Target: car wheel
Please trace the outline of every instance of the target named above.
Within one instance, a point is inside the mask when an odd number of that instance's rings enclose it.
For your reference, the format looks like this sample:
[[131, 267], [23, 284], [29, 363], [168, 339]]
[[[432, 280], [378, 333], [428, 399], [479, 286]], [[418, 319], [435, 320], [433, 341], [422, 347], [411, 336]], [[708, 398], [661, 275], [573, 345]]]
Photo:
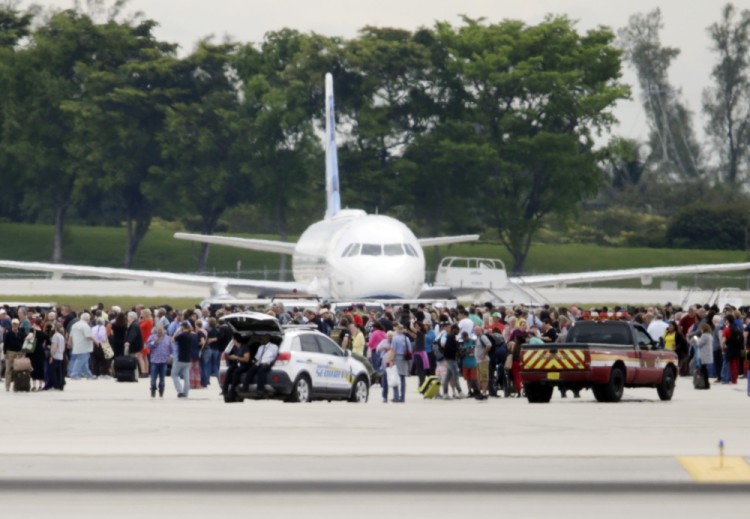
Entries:
[[675, 373], [673, 368], [669, 367], [664, 370], [664, 371], [661, 383], [657, 386], [657, 392], [660, 400], [664, 401], [668, 401], [672, 399], [673, 394], [675, 387]]
[[536, 384], [529, 384], [526, 388], [526, 396], [529, 403], [548, 403], [551, 399], [553, 393], [554, 387], [552, 386], [535, 383]]
[[301, 375], [295, 380], [292, 392], [289, 398], [289, 401], [299, 403], [310, 402], [312, 398], [312, 386], [309, 379], [305, 375]]
[[369, 387], [365, 379], [359, 378], [353, 383], [352, 392], [349, 401], [359, 403], [367, 403], [369, 396]]
[[604, 387], [604, 396], [606, 397], [606, 401], [614, 403], [620, 401], [623, 395], [625, 382], [625, 374], [621, 367], [615, 367], [611, 370], [609, 382]]

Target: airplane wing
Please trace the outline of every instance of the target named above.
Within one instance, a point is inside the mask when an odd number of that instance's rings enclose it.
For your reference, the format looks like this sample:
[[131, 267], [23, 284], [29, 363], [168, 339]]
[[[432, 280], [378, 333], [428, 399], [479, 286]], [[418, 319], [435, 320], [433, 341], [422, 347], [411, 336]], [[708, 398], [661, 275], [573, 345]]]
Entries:
[[252, 239], [211, 235], [194, 234], [186, 233], [176, 233], [173, 237], [183, 240], [212, 244], [222, 245], [239, 248], [268, 252], [292, 255], [294, 253], [295, 243], [270, 240]]
[[650, 284], [653, 278], [686, 274], [724, 272], [746, 270], [750, 270], [750, 262], [738, 263], [710, 264], [663, 267], [655, 267], [572, 273], [522, 276], [509, 278], [510, 282], [523, 286], [538, 288], [539, 287], [551, 287], [602, 281], [629, 279], [640, 279], [644, 285]]
[[426, 247], [448, 244], [470, 242], [479, 240], [479, 235], [475, 234], [471, 235], [463, 235], [455, 236], [437, 237], [417, 239], [419, 243], [423, 248]]
[[212, 295], [226, 293], [228, 289], [239, 289], [265, 291], [307, 292], [308, 287], [304, 283], [291, 282], [243, 279], [153, 271], [136, 270], [116, 268], [70, 265], [36, 262], [25, 262], [0, 260], [0, 268], [19, 270], [51, 273], [55, 276], [69, 275], [87, 277], [96, 277], [110, 279], [123, 279], [150, 282], [158, 281], [178, 283], [210, 288]]

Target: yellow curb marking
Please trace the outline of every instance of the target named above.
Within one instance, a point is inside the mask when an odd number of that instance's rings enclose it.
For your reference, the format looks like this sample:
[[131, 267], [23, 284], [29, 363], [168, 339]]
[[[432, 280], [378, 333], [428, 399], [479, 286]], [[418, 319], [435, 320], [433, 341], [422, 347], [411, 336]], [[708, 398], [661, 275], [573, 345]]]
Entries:
[[724, 457], [722, 467], [720, 457], [716, 456], [706, 456], [704, 457], [676, 457], [677, 460], [690, 475], [695, 482], [704, 483], [750, 483], [750, 465], [741, 457]]

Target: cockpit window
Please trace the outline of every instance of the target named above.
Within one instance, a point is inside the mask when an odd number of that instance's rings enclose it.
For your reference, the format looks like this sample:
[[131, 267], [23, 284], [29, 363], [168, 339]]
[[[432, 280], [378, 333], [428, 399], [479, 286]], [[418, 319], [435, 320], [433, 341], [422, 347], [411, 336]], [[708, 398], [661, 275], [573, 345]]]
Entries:
[[348, 257], [352, 257], [358, 255], [360, 252], [361, 244], [356, 243], [358, 244], [351, 244], [347, 249], [345, 252], [345, 256]]
[[378, 256], [382, 255], [382, 246], [379, 244], [362, 244], [361, 255], [368, 256]]
[[353, 248], [355, 244], [349, 244], [342, 253], [341, 256], [342, 257], [347, 257], [349, 252]]
[[385, 244], [383, 247], [385, 256], [400, 256], [404, 255], [404, 251], [402, 246], [399, 242], [395, 244]]
[[403, 245], [406, 251], [406, 252], [409, 256], [418, 257], [418, 255], [415, 250], [410, 244], [407, 243]]

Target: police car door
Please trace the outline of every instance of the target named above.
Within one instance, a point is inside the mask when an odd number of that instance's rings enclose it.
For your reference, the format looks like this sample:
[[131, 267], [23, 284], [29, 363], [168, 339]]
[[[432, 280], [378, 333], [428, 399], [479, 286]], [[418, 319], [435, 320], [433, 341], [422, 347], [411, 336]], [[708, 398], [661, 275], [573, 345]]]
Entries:
[[300, 352], [297, 354], [299, 362], [295, 363], [295, 367], [298, 371], [292, 375], [292, 379], [296, 378], [300, 371], [305, 371], [310, 377], [313, 388], [327, 390], [326, 380], [320, 376], [320, 367], [325, 364], [326, 358], [321, 352], [318, 343], [313, 334], [302, 334], [293, 340], [299, 342]]
[[325, 359], [326, 367], [323, 371], [326, 381], [327, 387], [332, 391], [346, 393], [348, 394], [351, 390], [350, 371], [348, 360], [343, 350], [337, 344], [327, 337], [320, 335], [315, 335], [320, 347], [322, 353]]

